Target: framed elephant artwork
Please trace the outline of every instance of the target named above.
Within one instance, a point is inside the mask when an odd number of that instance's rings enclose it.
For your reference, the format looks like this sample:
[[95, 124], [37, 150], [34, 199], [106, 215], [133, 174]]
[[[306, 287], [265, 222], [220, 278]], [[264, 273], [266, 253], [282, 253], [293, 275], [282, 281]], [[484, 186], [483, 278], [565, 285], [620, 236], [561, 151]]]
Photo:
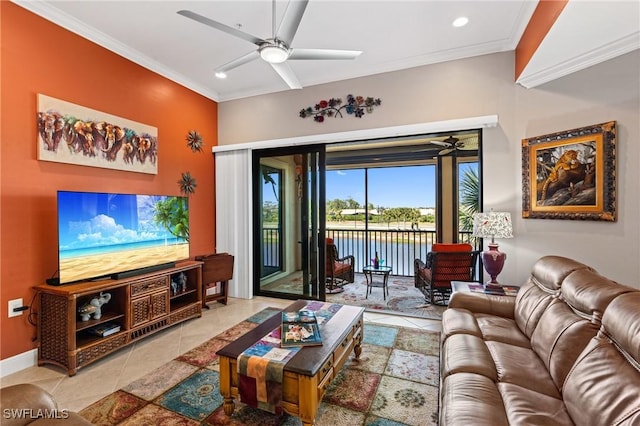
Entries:
[[140, 173], [157, 174], [158, 141], [157, 128], [147, 125], [44, 95], [37, 94], [37, 118], [38, 160], [121, 170]]
[[522, 139], [523, 218], [554, 219], [566, 219], [616, 221], [616, 121], [603, 123], [557, 133]]

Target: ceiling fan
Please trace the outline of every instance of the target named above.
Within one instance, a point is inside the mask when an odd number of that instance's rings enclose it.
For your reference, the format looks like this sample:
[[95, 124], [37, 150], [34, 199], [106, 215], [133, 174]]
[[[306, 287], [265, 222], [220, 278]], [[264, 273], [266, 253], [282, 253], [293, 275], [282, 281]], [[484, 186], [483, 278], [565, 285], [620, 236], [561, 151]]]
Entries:
[[432, 140], [431, 143], [437, 145], [447, 147], [437, 153], [441, 156], [460, 150], [478, 150], [478, 141], [477, 136], [462, 140], [453, 136], [450, 136], [445, 139], [441, 141], [436, 140]]
[[290, 47], [307, 6], [309, 0], [290, 0], [284, 13], [280, 26], [276, 29], [276, 0], [272, 1], [272, 37], [264, 39], [260, 38], [213, 20], [189, 10], [179, 10], [178, 14], [237, 37], [241, 38], [256, 45], [257, 49], [219, 67], [215, 71], [217, 77], [226, 78], [226, 72], [251, 61], [260, 58], [269, 63], [290, 88], [298, 90], [302, 87], [286, 60], [326, 60], [353, 59], [360, 55], [362, 51], [323, 49], [295, 49]]

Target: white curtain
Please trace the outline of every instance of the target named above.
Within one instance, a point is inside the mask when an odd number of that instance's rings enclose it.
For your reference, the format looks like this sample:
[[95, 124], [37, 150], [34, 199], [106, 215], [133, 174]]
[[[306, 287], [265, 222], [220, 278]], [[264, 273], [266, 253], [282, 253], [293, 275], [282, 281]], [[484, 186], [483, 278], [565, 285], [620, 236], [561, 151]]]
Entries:
[[234, 256], [234, 275], [229, 284], [229, 297], [249, 299], [253, 297], [252, 284], [253, 267], [252, 256], [252, 224], [251, 149], [215, 152], [216, 206], [216, 253], [227, 252]]

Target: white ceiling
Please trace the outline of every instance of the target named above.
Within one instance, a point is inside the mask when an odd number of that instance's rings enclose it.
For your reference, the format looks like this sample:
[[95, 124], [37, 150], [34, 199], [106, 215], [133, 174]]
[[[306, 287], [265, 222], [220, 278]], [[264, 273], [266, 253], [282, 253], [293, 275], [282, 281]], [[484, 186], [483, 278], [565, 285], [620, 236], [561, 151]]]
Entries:
[[[330, 60], [288, 61], [303, 87], [479, 55], [514, 50], [537, 4], [531, 0], [487, 1], [426, 0], [310, 0], [291, 47], [358, 50], [364, 51], [356, 60], [334, 61]], [[261, 38], [269, 38], [272, 34], [272, 4], [270, 0], [200, 1], [37, 1], [13, 0], [19, 5], [118, 54], [216, 101], [223, 101], [290, 89], [266, 62], [256, 60], [229, 71], [226, 80], [214, 78], [214, 69], [254, 50], [256, 45], [178, 15], [177, 10], [187, 9], [243, 31]], [[638, 19], [627, 15], [637, 9], [638, 1], [626, 1], [633, 6], [625, 15], [611, 14], [611, 22], [616, 24], [615, 38], [627, 37], [632, 49], [638, 45]], [[547, 63], [543, 57], [534, 70], [531, 85], [550, 80]], [[280, 21], [288, 1], [276, 0], [276, 21]], [[451, 21], [460, 16], [469, 17], [469, 24], [461, 28], [454, 28]], [[563, 39], [575, 24], [570, 16], [567, 31], [556, 30], [556, 37]], [[590, 17], [601, 22], [594, 27], [582, 22], [581, 26], [597, 31], [603, 21], [602, 14]], [[569, 53], [573, 55], [580, 51], [575, 49], [576, 37], [570, 37]], [[613, 36], [605, 34], [604, 44], [611, 43], [605, 38]]]

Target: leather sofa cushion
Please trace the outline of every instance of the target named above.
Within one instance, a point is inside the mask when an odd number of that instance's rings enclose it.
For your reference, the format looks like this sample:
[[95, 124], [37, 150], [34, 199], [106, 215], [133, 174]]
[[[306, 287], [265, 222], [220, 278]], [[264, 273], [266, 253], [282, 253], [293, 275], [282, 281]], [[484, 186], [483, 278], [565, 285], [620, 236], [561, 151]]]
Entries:
[[452, 294], [449, 303], [449, 308], [463, 308], [475, 313], [483, 313], [500, 316], [508, 318], [513, 318], [514, 307], [516, 299], [513, 297], [506, 297], [479, 293], [463, 292], [457, 292]]
[[449, 307], [443, 314], [442, 325], [442, 335], [443, 341], [453, 334], [467, 334], [476, 336], [486, 340], [494, 340], [530, 348], [530, 342], [528, 338], [524, 336], [513, 319], [482, 313], [474, 313], [467, 309]]
[[624, 294], [613, 300], [606, 310], [602, 322], [602, 329], [589, 343], [567, 376], [564, 386], [563, 395], [567, 409], [576, 424], [596, 425], [636, 426], [640, 424], [640, 366], [638, 362], [640, 355], [640, 316], [637, 311], [640, 304], [640, 292]]
[[466, 334], [457, 334], [451, 336], [444, 341], [442, 349], [441, 366], [441, 371], [442, 377], [462, 372], [474, 373], [482, 375], [494, 381], [498, 379], [497, 372], [490, 354], [484, 341], [479, 337]]
[[568, 258], [557, 256], [544, 256], [533, 265], [532, 270], [531, 278], [540, 285], [552, 291], [560, 289], [562, 283], [567, 276], [576, 270], [585, 269], [593, 270], [590, 267], [574, 260]]
[[517, 323], [519, 328], [524, 334], [530, 338], [537, 325], [540, 318], [544, 311], [552, 300], [553, 296], [548, 292], [543, 291], [530, 279], [519, 291], [517, 297], [513, 316]]
[[509, 425], [502, 399], [494, 381], [484, 376], [471, 373], [459, 373], [444, 378], [441, 389], [441, 404], [440, 425], [502, 426]]
[[617, 345], [621, 347], [636, 363], [640, 363], [640, 318], [637, 314], [640, 306], [640, 292], [634, 292], [619, 297], [611, 303], [603, 318], [602, 323], [608, 335], [614, 339]]
[[506, 407], [508, 407], [507, 414], [510, 425], [575, 426], [567, 412], [562, 399], [556, 398], [527, 389], [520, 386], [508, 383], [498, 383], [498, 389]]
[[498, 375], [498, 381], [515, 384], [528, 389], [556, 398], [560, 398], [560, 394], [550, 375], [542, 361], [533, 350], [513, 345], [506, 344], [501, 342], [487, 341], [486, 345], [492, 356]]
[[454, 334], [470, 334], [478, 337], [482, 337], [482, 334], [475, 318], [472, 312], [466, 309], [461, 309], [447, 308], [442, 315], [442, 337], [443, 341], [448, 337]]
[[606, 336], [602, 335], [592, 340], [581, 357], [568, 375], [564, 387], [563, 397], [567, 410], [577, 425], [614, 425], [618, 426], [627, 425], [640, 425], [640, 389], [638, 385], [640, 381], [640, 372], [631, 365], [620, 353]]
[[477, 323], [481, 331], [484, 340], [488, 340], [497, 341], [527, 348], [531, 348], [530, 340], [522, 333], [513, 319], [484, 314], [477, 314], [476, 319]]
[[568, 276], [563, 283], [561, 291], [564, 301], [574, 309], [579, 312], [583, 313], [597, 321], [601, 321], [603, 313], [611, 301], [618, 296], [625, 293], [636, 291], [635, 289], [619, 284], [604, 277], [593, 270], [584, 269], [575, 271]]
[[595, 336], [599, 328], [599, 324], [588, 321], [575, 314], [568, 305], [557, 298], [549, 306], [540, 319], [539, 323], [531, 338], [531, 345], [533, 349], [544, 362], [557, 387], [561, 389], [567, 374], [577, 358], [588, 343], [591, 338]]

